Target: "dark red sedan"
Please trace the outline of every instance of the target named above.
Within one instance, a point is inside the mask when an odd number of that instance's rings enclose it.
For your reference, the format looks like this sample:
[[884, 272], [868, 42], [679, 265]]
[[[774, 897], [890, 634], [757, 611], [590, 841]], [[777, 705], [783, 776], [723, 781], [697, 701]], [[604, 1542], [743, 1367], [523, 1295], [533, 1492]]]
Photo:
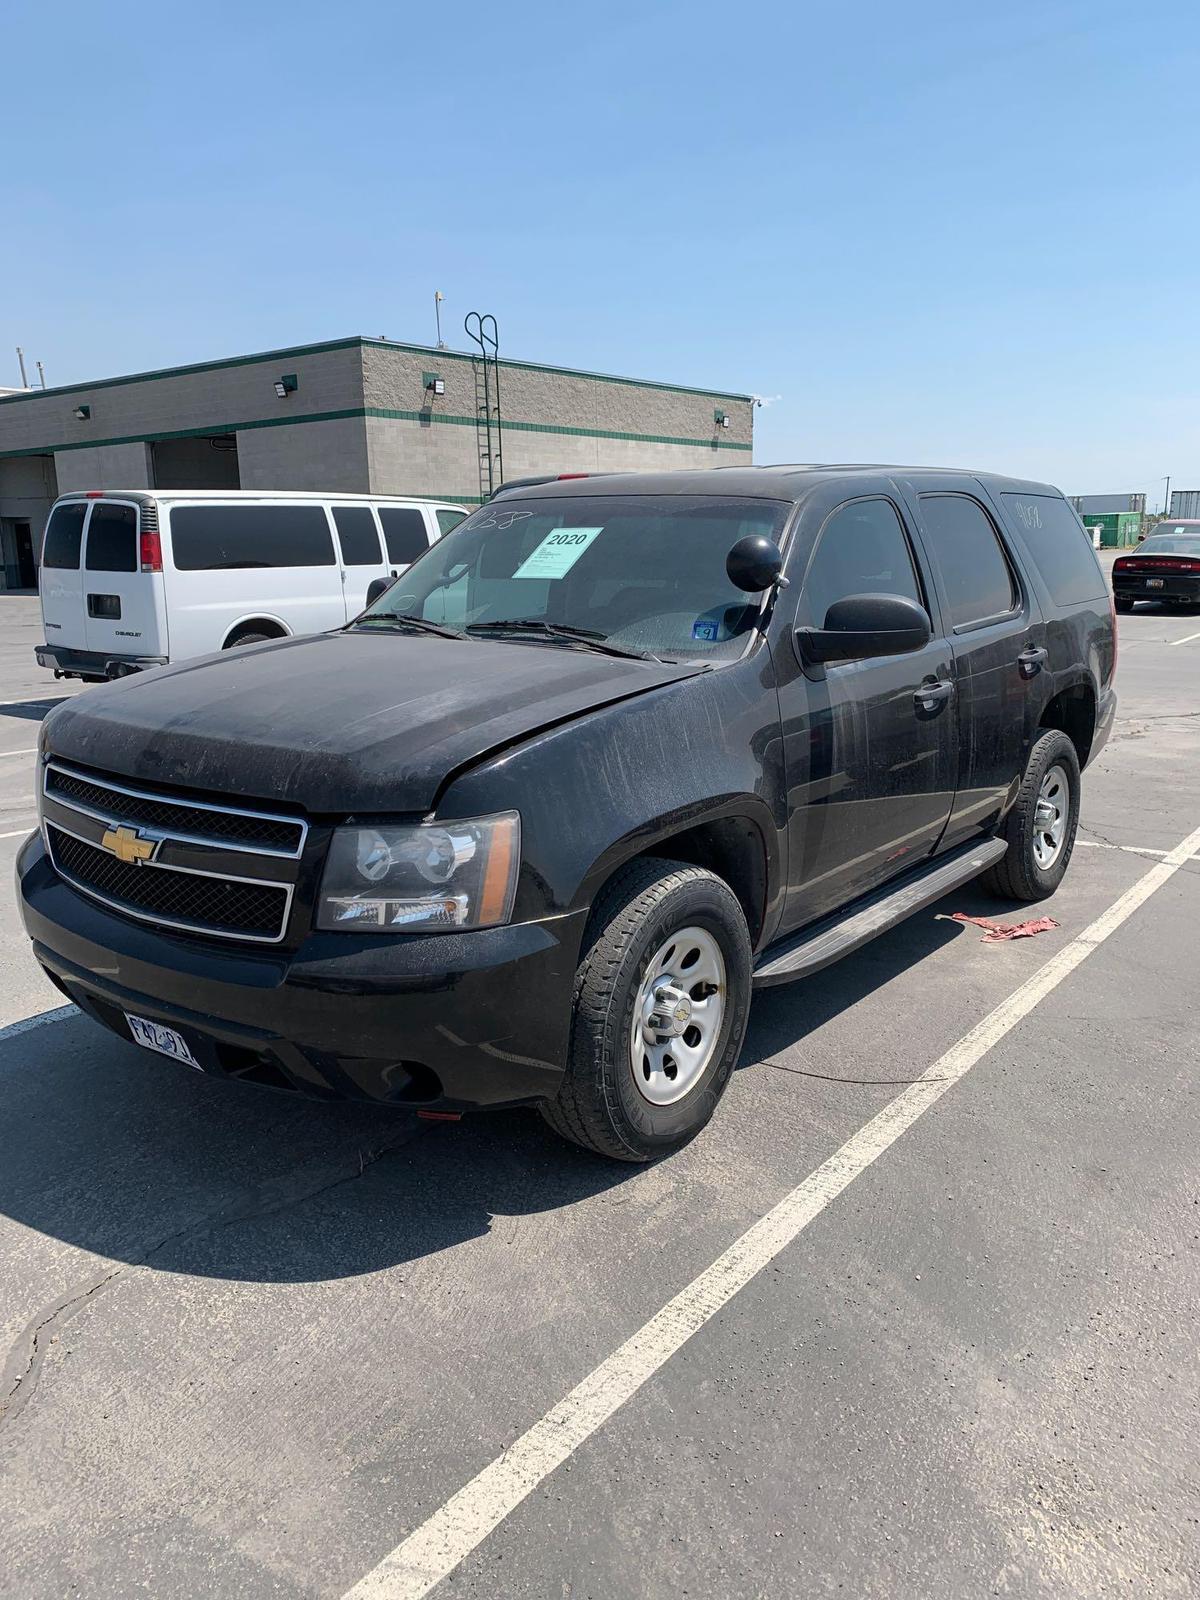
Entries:
[[1159, 529], [1128, 555], [1120, 557], [1113, 563], [1112, 578], [1115, 604], [1118, 612], [1131, 612], [1139, 599], [1184, 607], [1200, 605], [1200, 519], [1181, 519], [1160, 524]]

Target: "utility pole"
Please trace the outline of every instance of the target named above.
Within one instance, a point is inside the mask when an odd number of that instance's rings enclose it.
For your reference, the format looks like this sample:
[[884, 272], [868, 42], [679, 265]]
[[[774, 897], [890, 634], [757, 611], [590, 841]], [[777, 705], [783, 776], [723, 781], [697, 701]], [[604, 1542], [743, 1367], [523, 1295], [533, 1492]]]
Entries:
[[28, 384], [23, 351], [22, 347], [16, 346], [16, 352], [18, 359], [22, 389], [28, 389]]
[[1165, 489], [1163, 509], [1163, 513], [1164, 517], [1169, 516], [1170, 508], [1170, 474], [1165, 477]]

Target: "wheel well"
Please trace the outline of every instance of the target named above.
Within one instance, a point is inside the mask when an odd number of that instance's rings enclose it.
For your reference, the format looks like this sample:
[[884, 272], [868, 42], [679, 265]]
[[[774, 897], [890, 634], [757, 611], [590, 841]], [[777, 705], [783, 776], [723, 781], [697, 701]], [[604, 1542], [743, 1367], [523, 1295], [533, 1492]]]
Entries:
[[226, 637], [222, 648], [229, 648], [234, 645], [248, 633], [262, 634], [270, 638], [281, 638], [287, 636], [287, 630], [274, 620], [265, 618], [251, 618], [243, 621], [236, 625]]
[[722, 878], [734, 892], [743, 908], [752, 942], [756, 943], [761, 930], [767, 896], [767, 858], [759, 828], [747, 818], [728, 817], [701, 824], [656, 843], [645, 855], [679, 861], [706, 868]]
[[1041, 719], [1042, 729], [1056, 729], [1065, 733], [1075, 746], [1081, 769], [1085, 766], [1089, 757], [1095, 729], [1096, 697], [1090, 686], [1078, 685], [1057, 694], [1046, 706]]

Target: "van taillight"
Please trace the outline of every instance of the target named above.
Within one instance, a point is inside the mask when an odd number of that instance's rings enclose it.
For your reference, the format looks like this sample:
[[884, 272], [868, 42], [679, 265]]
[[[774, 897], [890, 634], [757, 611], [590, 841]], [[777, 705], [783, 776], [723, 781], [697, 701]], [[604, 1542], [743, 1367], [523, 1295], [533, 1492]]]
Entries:
[[162, 571], [162, 556], [160, 535], [158, 531], [146, 530], [140, 534], [140, 566], [143, 573]]

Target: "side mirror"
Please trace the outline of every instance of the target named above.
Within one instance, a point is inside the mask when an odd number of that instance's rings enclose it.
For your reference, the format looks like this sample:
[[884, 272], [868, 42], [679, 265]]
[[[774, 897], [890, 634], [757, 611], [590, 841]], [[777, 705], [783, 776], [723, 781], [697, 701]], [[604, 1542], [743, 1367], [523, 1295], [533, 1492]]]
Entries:
[[781, 577], [783, 558], [777, 543], [763, 535], [747, 535], [736, 542], [728, 553], [726, 560], [726, 574], [735, 587], [747, 592], [760, 592], [785, 582]]
[[862, 594], [844, 598], [830, 606], [822, 629], [798, 628], [795, 637], [800, 656], [807, 663], [825, 663], [872, 658], [920, 650], [930, 642], [932, 629], [929, 616], [921, 606], [909, 599], [889, 594]]
[[392, 585], [396, 581], [396, 577], [377, 577], [371, 581], [368, 587], [366, 598], [366, 603], [368, 607], [375, 603]]

